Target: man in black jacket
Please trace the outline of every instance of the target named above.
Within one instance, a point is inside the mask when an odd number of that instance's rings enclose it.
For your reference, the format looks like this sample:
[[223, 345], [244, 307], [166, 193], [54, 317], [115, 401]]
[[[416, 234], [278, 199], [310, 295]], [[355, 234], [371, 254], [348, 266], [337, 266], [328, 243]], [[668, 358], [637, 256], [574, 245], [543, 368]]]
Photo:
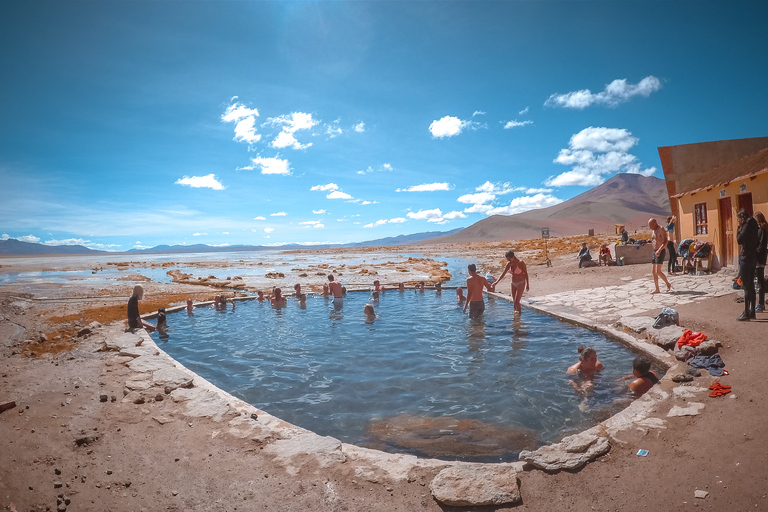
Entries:
[[758, 234], [758, 226], [756, 220], [750, 216], [743, 208], [737, 214], [739, 227], [737, 233], [737, 242], [741, 247], [739, 259], [740, 269], [740, 275], [743, 282], [745, 311], [737, 320], [742, 321], [747, 321], [751, 319], [755, 319], [756, 293], [754, 284], [755, 270], [757, 262]]

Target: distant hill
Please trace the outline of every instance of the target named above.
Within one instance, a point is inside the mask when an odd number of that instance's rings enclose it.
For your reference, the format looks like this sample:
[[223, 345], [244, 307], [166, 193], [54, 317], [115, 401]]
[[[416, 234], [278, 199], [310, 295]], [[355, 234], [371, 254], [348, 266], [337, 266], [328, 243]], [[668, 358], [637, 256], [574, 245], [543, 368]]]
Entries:
[[70, 245], [50, 246], [38, 243], [32, 243], [20, 241], [12, 238], [7, 240], [0, 240], [0, 254], [5, 255], [32, 255], [55, 254], [93, 254], [103, 252], [90, 249], [80, 245]]
[[429, 240], [434, 238], [452, 235], [461, 231], [466, 228], [457, 228], [452, 230], [443, 232], [437, 231], [424, 232], [407, 235], [399, 235], [395, 237], [390, 237], [357, 243], [354, 243], [342, 245], [339, 247], [369, 247], [384, 246], [401, 245]]
[[616, 223], [624, 224], [629, 231], [645, 227], [649, 218], [656, 217], [661, 223], [670, 213], [670, 204], [664, 179], [633, 174], [622, 173], [616, 175], [602, 184], [562, 203], [547, 208], [532, 210], [519, 214], [509, 216], [495, 215], [479, 221], [456, 234], [430, 239], [428, 243], [449, 243], [540, 238], [542, 227], [548, 227], [552, 236], [571, 236], [588, 233], [589, 229], [594, 229], [596, 233], [612, 232]]

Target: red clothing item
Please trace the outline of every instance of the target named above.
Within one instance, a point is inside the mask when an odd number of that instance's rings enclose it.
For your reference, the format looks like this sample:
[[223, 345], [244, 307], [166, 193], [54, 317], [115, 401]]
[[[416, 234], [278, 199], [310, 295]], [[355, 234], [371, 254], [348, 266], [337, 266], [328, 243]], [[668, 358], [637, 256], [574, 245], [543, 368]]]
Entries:
[[681, 337], [677, 340], [677, 347], [680, 347], [684, 345], [688, 345], [693, 347], [697, 346], [707, 339], [707, 335], [700, 332], [694, 335], [691, 329], [686, 329]]

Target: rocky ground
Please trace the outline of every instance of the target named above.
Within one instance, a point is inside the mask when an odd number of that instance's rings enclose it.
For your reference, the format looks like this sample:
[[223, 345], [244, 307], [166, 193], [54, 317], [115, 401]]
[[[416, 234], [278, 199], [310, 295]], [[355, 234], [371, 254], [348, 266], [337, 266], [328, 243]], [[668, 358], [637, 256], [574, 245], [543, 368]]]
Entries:
[[[768, 475], [766, 400], [757, 378], [768, 355], [768, 314], [759, 315], [757, 322], [741, 323], [734, 321], [742, 309], [732, 294], [677, 306], [685, 326], [723, 342], [720, 352], [731, 374], [720, 380], [733, 386], [731, 395], [690, 399], [707, 405], [696, 416], [666, 417], [673, 403], [657, 401], [652, 414], [664, 419], [663, 428], [629, 428], [612, 437], [610, 451], [579, 470], [550, 473], [530, 469], [517, 474], [522, 502], [515, 506], [455, 508], [434, 500], [430, 487], [441, 465], [409, 463], [405, 474], [395, 468], [361, 471], [363, 455], [352, 450], [345, 462], [295, 454], [288, 463], [269, 447], [275, 442], [267, 434], [238, 437], [213, 417], [190, 417], [167, 389], [155, 388], [143, 404], [124, 399], [125, 384], [135, 377], [126, 357], [103, 349], [105, 341], [123, 333], [126, 300], [137, 275], [95, 289], [78, 283], [31, 282], [2, 285], [0, 293], [0, 404], [13, 400], [16, 405], [0, 414], [0, 505], [9, 510], [282, 510], [534, 510], [768, 510], [765, 485]], [[579, 240], [554, 241], [554, 267], [544, 267], [541, 249], [521, 241], [512, 247], [530, 261], [531, 290], [527, 297], [541, 297], [569, 290], [596, 289], [647, 277], [651, 265], [577, 269], [572, 252]], [[192, 299], [201, 302], [226, 289], [229, 296], [281, 282], [286, 287], [308, 269], [303, 267], [292, 276], [249, 283], [240, 289], [215, 283], [156, 283], [143, 280], [147, 293], [142, 312]], [[407, 248], [434, 258], [457, 256], [476, 258], [485, 270], [498, 271], [509, 243], [493, 243]], [[426, 273], [438, 276], [441, 265], [421, 262], [419, 270], [409, 274], [409, 264], [392, 260], [394, 265], [348, 271], [352, 285], [369, 286], [374, 272], [384, 283], [417, 280]], [[42, 258], [0, 259], [0, 272], [46, 268], [54, 260]], [[327, 252], [334, 270], [341, 270], [346, 252], [337, 250]], [[93, 258], [67, 258], [74, 267], [94, 268]], [[672, 282], [677, 291], [692, 285], [691, 276], [676, 276]], [[706, 387], [714, 380], [706, 375], [684, 386]], [[93, 320], [105, 325], [78, 336]], [[665, 380], [660, 392], [673, 393], [673, 384]], [[636, 455], [640, 448], [650, 451], [646, 458]]]

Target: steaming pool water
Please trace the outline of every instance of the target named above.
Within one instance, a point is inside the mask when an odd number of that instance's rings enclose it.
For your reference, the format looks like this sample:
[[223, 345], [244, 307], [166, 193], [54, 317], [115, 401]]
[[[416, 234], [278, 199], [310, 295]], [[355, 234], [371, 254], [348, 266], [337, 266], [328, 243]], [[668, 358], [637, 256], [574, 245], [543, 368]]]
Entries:
[[[168, 315], [169, 333], [152, 335], [159, 347], [194, 372], [233, 395], [277, 417], [323, 435], [332, 436], [344, 442], [394, 452], [482, 462], [515, 460], [520, 449], [531, 449], [593, 425], [627, 405], [626, 385], [615, 380], [631, 372], [632, 351], [602, 335], [526, 309], [516, 320], [511, 302], [487, 296], [484, 318], [472, 321], [463, 313], [453, 290], [419, 292], [390, 290], [373, 301], [369, 292], [349, 292], [339, 308], [331, 299], [310, 295], [304, 307], [291, 296], [283, 308], [274, 308], [266, 302], [243, 301], [222, 311], [205, 306]], [[577, 393], [572, 384], [579, 378], [566, 375], [566, 369], [578, 360], [577, 348], [581, 345], [594, 347], [606, 369], [596, 376], [591, 393]], [[373, 303], [378, 317], [371, 321], [362, 313], [364, 304]]]

